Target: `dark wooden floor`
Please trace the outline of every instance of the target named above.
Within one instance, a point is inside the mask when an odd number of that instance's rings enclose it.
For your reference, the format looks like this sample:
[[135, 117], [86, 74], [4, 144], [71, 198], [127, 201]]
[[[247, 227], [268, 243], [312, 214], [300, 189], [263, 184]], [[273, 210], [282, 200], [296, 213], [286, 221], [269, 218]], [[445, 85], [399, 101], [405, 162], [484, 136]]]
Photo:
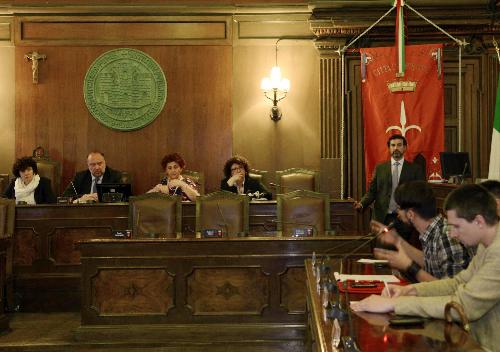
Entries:
[[[177, 341], [171, 340], [167, 342], [141, 342], [125, 343], [121, 341], [103, 341], [97, 342], [75, 341], [74, 332], [80, 324], [80, 313], [75, 311], [70, 313], [17, 313], [11, 316], [11, 331], [0, 335], [0, 351], [42, 351], [46, 352], [61, 351], [96, 351], [115, 352], [122, 351], [171, 352], [190, 351], [199, 352], [204, 351], [209, 352], [236, 351], [277, 352], [306, 351], [303, 339], [293, 340], [283, 340], [257, 339], [253, 338], [247, 339], [241, 333], [233, 338], [226, 338], [225, 342], [217, 338], [217, 325], [214, 325], [214, 341]], [[304, 336], [304, 327], [296, 327], [301, 331], [298, 335]]]

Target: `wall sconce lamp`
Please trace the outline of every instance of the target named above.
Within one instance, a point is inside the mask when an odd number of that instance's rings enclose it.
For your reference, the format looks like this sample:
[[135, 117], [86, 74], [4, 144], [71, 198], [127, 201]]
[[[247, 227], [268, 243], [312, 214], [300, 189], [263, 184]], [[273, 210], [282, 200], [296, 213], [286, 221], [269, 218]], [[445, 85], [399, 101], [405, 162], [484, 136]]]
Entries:
[[272, 101], [273, 105], [271, 109], [270, 117], [275, 122], [281, 120], [282, 114], [278, 106], [278, 102], [285, 98], [290, 88], [290, 82], [287, 78], [282, 78], [281, 74], [281, 70], [277, 63], [278, 42], [282, 39], [279, 39], [275, 45], [275, 66], [271, 70], [270, 77], [266, 77], [262, 79], [261, 84], [261, 88], [264, 92], [265, 97]]

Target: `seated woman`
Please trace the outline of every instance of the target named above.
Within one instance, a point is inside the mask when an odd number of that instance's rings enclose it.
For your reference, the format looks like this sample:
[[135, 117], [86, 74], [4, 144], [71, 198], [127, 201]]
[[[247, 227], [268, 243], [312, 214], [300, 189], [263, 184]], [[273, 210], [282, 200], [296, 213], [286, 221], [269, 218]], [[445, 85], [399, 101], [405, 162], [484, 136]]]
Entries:
[[13, 166], [12, 171], [15, 177], [6, 189], [4, 193], [4, 197], [13, 199], [15, 198], [17, 204], [34, 204], [55, 203], [56, 199], [51, 188], [51, 181], [44, 177], [39, 176], [36, 162], [30, 157], [22, 157], [24, 158], [17, 159]]
[[254, 199], [271, 199], [272, 195], [265, 187], [262, 183], [249, 177], [249, 165], [247, 160], [241, 156], [235, 156], [228, 160], [227, 160], [224, 166], [224, 173], [225, 177], [221, 182], [220, 190], [224, 190], [239, 194], [245, 194]]
[[195, 201], [197, 196], [199, 196], [196, 183], [189, 179], [182, 176], [181, 174], [186, 164], [183, 158], [177, 153], [165, 155], [161, 162], [161, 165], [165, 172], [165, 176], [160, 183], [146, 193], [159, 192], [171, 195], [181, 195], [183, 201]]

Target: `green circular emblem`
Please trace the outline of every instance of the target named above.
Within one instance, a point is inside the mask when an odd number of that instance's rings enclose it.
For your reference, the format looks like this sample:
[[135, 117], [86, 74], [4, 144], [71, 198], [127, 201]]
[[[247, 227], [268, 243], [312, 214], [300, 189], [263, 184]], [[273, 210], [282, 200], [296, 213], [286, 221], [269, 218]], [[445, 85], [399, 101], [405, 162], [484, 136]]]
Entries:
[[123, 48], [109, 51], [97, 58], [90, 67], [86, 74], [84, 82], [84, 97], [86, 105], [94, 118], [109, 128], [126, 131], [139, 129], [149, 124], [158, 116], [165, 104], [167, 93], [167, 85], [165, 77], [161, 68], [153, 58], [143, 52], [133, 49]]

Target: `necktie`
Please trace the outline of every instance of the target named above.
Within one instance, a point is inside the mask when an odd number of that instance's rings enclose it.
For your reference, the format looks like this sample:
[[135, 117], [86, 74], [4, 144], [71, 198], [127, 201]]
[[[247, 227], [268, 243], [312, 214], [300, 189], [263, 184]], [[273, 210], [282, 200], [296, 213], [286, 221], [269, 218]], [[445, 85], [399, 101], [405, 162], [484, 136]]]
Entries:
[[392, 170], [392, 188], [390, 201], [389, 206], [389, 213], [393, 212], [397, 209], [397, 205], [394, 199], [394, 193], [396, 188], [397, 188], [399, 181], [399, 168], [400, 162], [396, 161]]
[[96, 178], [95, 177], [92, 181], [91, 189], [91, 193], [97, 193], [97, 189], [96, 186], [98, 179]]

